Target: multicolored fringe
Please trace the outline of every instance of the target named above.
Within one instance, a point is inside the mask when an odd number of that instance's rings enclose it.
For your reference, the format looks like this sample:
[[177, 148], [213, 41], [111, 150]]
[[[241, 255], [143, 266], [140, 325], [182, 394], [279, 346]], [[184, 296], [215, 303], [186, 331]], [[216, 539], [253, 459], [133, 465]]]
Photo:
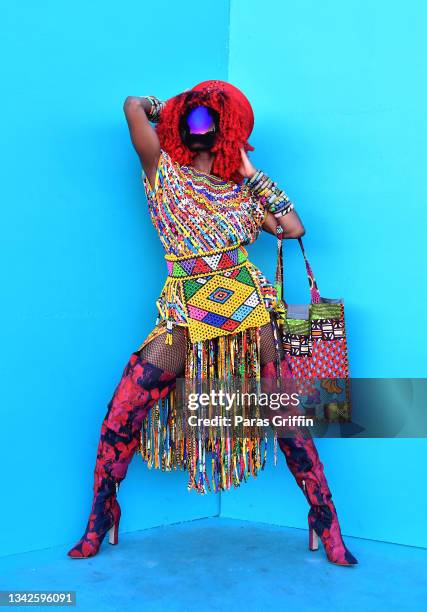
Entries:
[[[245, 437], [225, 436], [211, 427], [205, 436], [202, 429], [192, 430], [186, 427], [186, 434], [182, 425], [182, 412], [177, 411], [177, 395], [175, 390], [154, 406], [142, 425], [139, 452], [149, 468], [155, 468], [167, 471], [178, 469], [187, 470], [189, 474], [188, 489], [204, 494], [210, 491], [217, 492], [239, 486], [251, 476], [256, 477], [259, 471], [265, 468], [267, 453], [267, 436], [265, 432], [257, 436]], [[241, 389], [245, 391], [245, 379], [260, 381], [260, 329], [255, 327], [235, 334], [192, 343], [188, 340], [185, 379], [192, 381], [206, 381], [212, 379], [219, 381], [226, 389], [227, 381], [241, 380]], [[210, 454], [210, 471], [208, 466]]]

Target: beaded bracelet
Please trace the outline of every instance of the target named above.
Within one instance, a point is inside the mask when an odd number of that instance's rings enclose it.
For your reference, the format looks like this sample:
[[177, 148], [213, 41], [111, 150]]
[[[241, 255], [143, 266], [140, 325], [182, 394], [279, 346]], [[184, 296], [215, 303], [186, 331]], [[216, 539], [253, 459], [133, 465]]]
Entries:
[[151, 122], [156, 123], [159, 121], [161, 111], [165, 105], [165, 102], [159, 100], [157, 97], [149, 95], [150, 96], [144, 96], [151, 104], [151, 108], [147, 113], [147, 117]]
[[264, 204], [268, 211], [278, 218], [287, 214], [294, 209], [294, 206], [284, 191], [277, 187], [277, 182], [272, 181], [272, 179], [261, 170], [257, 170], [253, 176], [246, 183], [253, 193], [258, 196]]

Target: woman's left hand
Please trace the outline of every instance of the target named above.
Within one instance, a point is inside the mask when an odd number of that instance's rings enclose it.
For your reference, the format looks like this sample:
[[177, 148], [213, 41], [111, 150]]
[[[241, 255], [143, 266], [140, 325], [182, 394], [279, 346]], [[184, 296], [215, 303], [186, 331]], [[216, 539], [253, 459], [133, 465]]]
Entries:
[[244, 177], [249, 179], [254, 175], [257, 170], [256, 169], [251, 162], [246, 152], [243, 147], [240, 147], [242, 162], [238, 170], [240, 174]]

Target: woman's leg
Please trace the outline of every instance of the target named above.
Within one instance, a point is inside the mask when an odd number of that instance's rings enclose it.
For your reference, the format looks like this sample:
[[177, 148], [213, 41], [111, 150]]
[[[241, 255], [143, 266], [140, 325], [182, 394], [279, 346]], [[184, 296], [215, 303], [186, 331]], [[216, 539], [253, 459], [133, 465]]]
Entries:
[[116, 497], [120, 482], [125, 478], [128, 467], [139, 444], [139, 438], [142, 422], [152, 406], [161, 398], [166, 396], [175, 386], [176, 378], [184, 374], [185, 366], [186, 342], [185, 328], [175, 327], [173, 331], [173, 345], [165, 344], [165, 334], [159, 335], [132, 354], [124, 369], [120, 380], [108, 405], [108, 409], [101, 426], [94, 473], [94, 495], [91, 511], [85, 532], [80, 540], [67, 554], [74, 558], [84, 558], [96, 554], [107, 532], [110, 531], [110, 543], [117, 543], [117, 531], [121, 513]]
[[[278, 437], [278, 444], [285, 456], [286, 462], [298, 485], [302, 490], [310, 506], [308, 518], [310, 533], [310, 549], [316, 550], [315, 534], [321, 538], [329, 561], [342, 565], [355, 565], [357, 561], [344, 544], [341, 533], [337, 514], [332, 497], [316, 447], [308, 428], [288, 427], [289, 435]], [[274, 328], [278, 337], [277, 327], [274, 320], [261, 329], [261, 378], [277, 380], [277, 355]], [[280, 371], [283, 379], [292, 378], [292, 372], [282, 348], [279, 342]]]

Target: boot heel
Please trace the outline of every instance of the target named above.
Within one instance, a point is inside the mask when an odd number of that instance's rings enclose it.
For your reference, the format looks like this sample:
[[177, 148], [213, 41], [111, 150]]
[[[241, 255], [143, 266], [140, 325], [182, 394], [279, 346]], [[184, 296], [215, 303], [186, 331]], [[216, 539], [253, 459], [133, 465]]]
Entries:
[[109, 544], [115, 545], [118, 544], [118, 533], [119, 521], [117, 520], [109, 530], [108, 533], [109, 540]]
[[319, 539], [317, 534], [313, 528], [309, 526], [309, 550], [312, 551], [317, 551], [319, 547]]
[[[112, 514], [114, 521], [112, 527], [108, 531], [109, 543], [114, 545], [118, 544], [118, 537], [119, 525], [121, 516], [121, 512], [120, 507], [116, 498], [112, 510]], [[117, 493], [118, 486], [116, 482], [116, 491]]]

